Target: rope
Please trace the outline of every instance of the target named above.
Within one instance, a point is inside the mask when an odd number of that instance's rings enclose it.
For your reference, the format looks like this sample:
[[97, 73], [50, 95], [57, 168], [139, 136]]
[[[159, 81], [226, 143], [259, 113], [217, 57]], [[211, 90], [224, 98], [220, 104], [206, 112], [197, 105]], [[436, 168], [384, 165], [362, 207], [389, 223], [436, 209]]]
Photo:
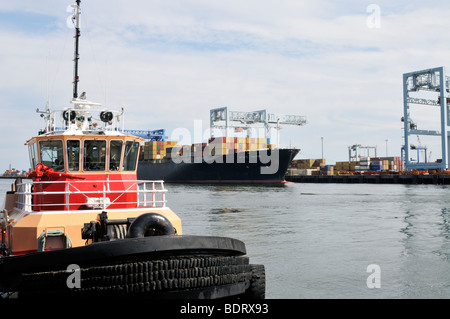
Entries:
[[50, 230], [46, 231], [44, 230], [38, 239], [38, 252], [41, 252], [45, 250], [46, 240], [47, 237], [55, 237], [64, 236], [65, 242], [65, 248], [71, 248], [72, 246], [72, 242], [70, 238], [67, 233], [59, 229], [55, 230]]

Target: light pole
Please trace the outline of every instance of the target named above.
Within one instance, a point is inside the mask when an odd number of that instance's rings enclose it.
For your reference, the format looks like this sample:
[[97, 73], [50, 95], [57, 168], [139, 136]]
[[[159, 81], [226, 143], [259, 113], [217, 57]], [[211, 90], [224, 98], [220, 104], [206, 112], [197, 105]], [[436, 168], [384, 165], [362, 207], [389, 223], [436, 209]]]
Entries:
[[322, 155], [321, 159], [323, 160], [324, 159], [323, 146], [323, 142], [324, 138], [322, 136], [321, 138], [321, 145]]
[[386, 144], [386, 157], [388, 157], [388, 139], [385, 140]]

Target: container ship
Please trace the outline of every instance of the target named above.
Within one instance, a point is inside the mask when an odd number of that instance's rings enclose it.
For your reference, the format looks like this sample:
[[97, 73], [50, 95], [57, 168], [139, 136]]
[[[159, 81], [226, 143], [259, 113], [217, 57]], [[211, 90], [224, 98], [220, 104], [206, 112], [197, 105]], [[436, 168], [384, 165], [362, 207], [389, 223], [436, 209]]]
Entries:
[[252, 184], [269, 183], [284, 183], [285, 175], [291, 162], [298, 153], [300, 149], [278, 149], [272, 144], [268, 144], [266, 138], [224, 137], [211, 138], [208, 143], [201, 143], [181, 146], [172, 141], [147, 141], [143, 146], [137, 172], [138, 178], [161, 180], [172, 183], [248, 183]]
[[[140, 178], [162, 180], [171, 183], [199, 183], [220, 184], [224, 183], [257, 184], [269, 183], [274, 184], [284, 183], [286, 174], [290, 164], [300, 150], [296, 148], [279, 149], [280, 141], [279, 131], [282, 125], [304, 126], [307, 122], [306, 117], [297, 115], [286, 115], [270, 113], [265, 110], [251, 111], [253, 112], [231, 111], [226, 107], [210, 109], [210, 124], [211, 136], [207, 143], [200, 143], [188, 145], [180, 145], [174, 141], [166, 141], [165, 130], [147, 131], [129, 131], [134, 135], [138, 135], [147, 140], [141, 147], [141, 156], [138, 163], [137, 176]], [[276, 144], [271, 143], [272, 129], [277, 131]], [[242, 137], [229, 137], [234, 134]]]

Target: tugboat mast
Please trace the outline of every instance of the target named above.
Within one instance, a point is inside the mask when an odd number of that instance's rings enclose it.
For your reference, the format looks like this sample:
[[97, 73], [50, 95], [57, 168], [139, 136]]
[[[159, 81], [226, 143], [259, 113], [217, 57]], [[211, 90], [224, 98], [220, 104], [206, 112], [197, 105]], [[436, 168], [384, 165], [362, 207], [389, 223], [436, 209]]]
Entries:
[[73, 94], [73, 98], [76, 99], [78, 98], [78, 84], [79, 80], [78, 71], [79, 49], [79, 39], [81, 34], [80, 31], [80, 18], [81, 10], [80, 8], [81, 0], [76, 0], [76, 4], [73, 4], [72, 7], [74, 9], [74, 13], [72, 18], [75, 28], [75, 41], [74, 64], [74, 69]]

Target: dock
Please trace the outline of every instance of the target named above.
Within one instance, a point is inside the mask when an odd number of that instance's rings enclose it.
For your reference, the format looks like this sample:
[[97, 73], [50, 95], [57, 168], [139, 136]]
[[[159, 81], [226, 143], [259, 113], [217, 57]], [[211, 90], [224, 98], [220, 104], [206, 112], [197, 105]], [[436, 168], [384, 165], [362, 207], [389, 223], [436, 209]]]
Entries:
[[382, 174], [366, 175], [360, 174], [362, 175], [315, 175], [293, 176], [286, 176], [285, 179], [287, 182], [304, 183], [341, 183], [355, 184], [359, 183], [378, 184], [424, 184], [445, 185], [450, 184], [450, 174], [431, 174], [427, 175], [423, 174], [422, 175], [398, 174]]

